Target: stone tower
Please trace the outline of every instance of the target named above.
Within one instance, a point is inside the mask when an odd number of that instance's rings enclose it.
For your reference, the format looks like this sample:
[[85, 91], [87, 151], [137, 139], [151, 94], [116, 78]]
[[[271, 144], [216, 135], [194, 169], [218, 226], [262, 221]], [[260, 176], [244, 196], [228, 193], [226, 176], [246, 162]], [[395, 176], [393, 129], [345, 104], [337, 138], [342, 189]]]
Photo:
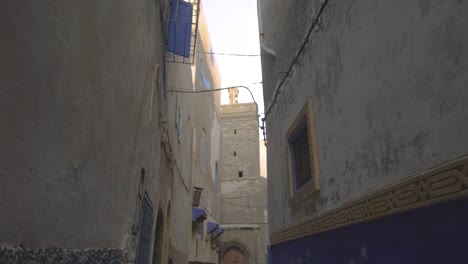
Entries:
[[238, 88], [229, 89], [230, 104], [221, 106], [222, 152], [222, 162], [220, 182], [221, 190], [221, 218], [225, 232], [221, 238], [222, 242], [220, 250], [220, 263], [229, 263], [234, 258], [247, 258], [244, 263], [252, 263], [261, 264], [266, 263], [265, 257], [267, 250], [266, 246], [268, 242], [267, 229], [266, 194], [266, 179], [260, 176], [259, 137], [258, 111], [256, 103], [238, 103]]
[[238, 99], [239, 89], [237, 88], [232, 88], [228, 90], [229, 92], [229, 98], [230, 104], [238, 104]]
[[237, 95], [238, 89], [236, 88], [230, 90], [230, 97], [231, 103], [228, 105], [222, 105], [221, 110], [222, 143], [223, 153], [222, 158], [223, 162], [222, 173], [222, 179], [229, 179], [256, 178], [260, 177], [259, 156], [259, 136], [258, 129], [259, 127], [257, 111], [257, 105], [253, 103], [238, 104], [237, 99]]

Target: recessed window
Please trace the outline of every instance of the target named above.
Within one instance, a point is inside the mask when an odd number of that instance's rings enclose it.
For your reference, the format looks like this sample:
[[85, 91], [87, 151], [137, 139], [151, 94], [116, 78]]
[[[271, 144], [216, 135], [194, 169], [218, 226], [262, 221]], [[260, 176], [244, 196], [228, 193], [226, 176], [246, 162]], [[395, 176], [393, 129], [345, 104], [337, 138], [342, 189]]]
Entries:
[[154, 214], [154, 210], [151, 202], [147, 194], [145, 192], [142, 202], [140, 211], [140, 215], [138, 235], [138, 245], [137, 249], [136, 256], [137, 263], [149, 263], [151, 251], [151, 242], [153, 238], [153, 230]]
[[233, 153], [234, 156], [237, 156], [237, 152], [235, 150]]
[[312, 112], [312, 105], [310, 99], [298, 115], [288, 131], [287, 136], [288, 169], [290, 206], [294, 206], [309, 196], [319, 191], [318, 166], [318, 162], [316, 156], [316, 143], [314, 125], [314, 120]]
[[297, 191], [312, 181], [312, 165], [310, 161], [311, 159], [309, 145], [309, 136], [306, 119], [304, 118], [301, 123], [294, 132], [291, 136], [289, 140], [290, 148], [290, 154], [292, 161], [292, 172], [293, 176], [294, 190]]
[[241, 178], [243, 177], [243, 171], [239, 171], [238, 173], [238, 177]]
[[237, 130], [235, 128], [234, 130], [234, 134], [237, 134]]

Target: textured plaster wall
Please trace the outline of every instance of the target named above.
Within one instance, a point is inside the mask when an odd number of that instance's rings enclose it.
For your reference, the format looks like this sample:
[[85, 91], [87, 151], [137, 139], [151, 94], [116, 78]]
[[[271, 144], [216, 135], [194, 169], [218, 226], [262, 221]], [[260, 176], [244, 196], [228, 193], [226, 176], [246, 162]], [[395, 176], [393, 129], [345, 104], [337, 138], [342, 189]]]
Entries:
[[[209, 93], [181, 94], [179, 95], [189, 101], [192, 105], [192, 110], [186, 113], [190, 121], [189, 122], [193, 130], [192, 152], [193, 157], [191, 179], [193, 187], [198, 187], [203, 188], [199, 206], [205, 210], [208, 215], [208, 219], [203, 223], [205, 232], [203, 240], [194, 229], [192, 224], [186, 241], [190, 243], [190, 250], [189, 261], [199, 261], [205, 263], [216, 263], [218, 258], [218, 254], [216, 250], [211, 248], [209, 238], [207, 241], [206, 227], [207, 221], [218, 223], [221, 221], [220, 213], [219, 179], [216, 179], [215, 169], [217, 165], [220, 173], [221, 163], [221, 131], [219, 117], [220, 92], [211, 92]], [[193, 84], [183, 86], [184, 89], [190, 90], [203, 91], [220, 87], [220, 76], [216, 61], [212, 62], [208, 53], [211, 49], [210, 37], [204, 15], [203, 9], [201, 9], [199, 19], [196, 51], [202, 51], [194, 55], [194, 65], [191, 65]], [[205, 85], [201, 78], [202, 73], [209, 83], [209, 87]], [[203, 130], [205, 133], [204, 142], [202, 139]], [[204, 148], [204, 159], [201, 153]]]
[[[277, 103], [267, 122], [268, 150], [268, 181], [270, 217], [270, 232], [276, 232], [386, 186], [392, 185], [412, 175], [468, 154], [468, 108], [465, 103], [468, 99], [466, 85], [468, 81], [468, 37], [465, 33], [468, 26], [468, 1], [375, 1], [330, 1], [321, 20], [321, 30], [314, 32], [304, 54], [281, 90]], [[276, 59], [268, 55], [262, 59], [266, 107], [270, 104], [274, 88], [289, 65], [322, 1], [298, 1], [294, 6], [284, 0], [261, 1], [265, 45], [276, 51]], [[308, 98], [313, 98], [316, 121], [321, 187], [320, 197], [314, 201], [310, 199], [295, 209], [289, 208], [287, 189], [287, 167], [285, 153], [285, 133]]]
[[[171, 170], [161, 177], [171, 179], [171, 188], [167, 188], [172, 191], [170, 197], [171, 204], [168, 226], [170, 233], [168, 240], [169, 250], [169, 256], [174, 263], [187, 263], [190, 253], [191, 214], [192, 179], [194, 155], [193, 150], [193, 142], [194, 124], [191, 117], [193, 110], [193, 101], [190, 95], [174, 93], [167, 93], [168, 107], [166, 125], [173, 158]], [[168, 89], [192, 90], [192, 74], [191, 65], [176, 63], [167, 63], [167, 78], [166, 80]], [[178, 122], [178, 111], [180, 111], [180, 122]]]
[[[194, 158], [194, 163], [193, 186], [203, 188], [200, 204], [206, 210], [215, 218], [217, 222], [220, 220], [219, 199], [218, 195], [219, 191], [218, 181], [215, 181], [215, 167], [217, 162], [219, 171], [221, 166], [221, 133], [219, 111], [218, 107], [220, 98], [218, 92], [212, 93], [204, 93], [192, 94], [190, 98], [194, 106], [191, 119], [193, 122], [195, 131]], [[198, 53], [195, 57], [196, 63], [194, 69], [194, 88], [198, 91], [204, 91], [207, 89], [201, 80], [200, 75], [201, 68], [203, 68], [204, 75], [210, 83], [212, 89], [219, 86], [219, 73], [216, 65], [212, 65], [210, 58], [208, 54]], [[208, 53], [210, 44], [206, 35], [204, 38], [200, 31], [197, 43], [198, 49]], [[203, 130], [205, 133], [204, 150], [204, 164], [202, 154], [203, 142], [202, 140]]]
[[141, 168], [145, 168], [145, 187], [154, 205], [159, 204], [159, 179], [160, 141], [159, 118], [162, 101], [162, 81], [155, 82], [154, 66], [162, 63], [163, 45], [159, 1], [132, 1], [5, 1], [0, 12], [0, 28], [4, 35], [0, 51], [1, 64], [0, 119], [0, 242], [12, 245], [22, 244], [30, 248], [58, 247], [75, 249], [96, 247], [123, 248], [135, 242], [130, 228], [138, 219], [138, 194]]

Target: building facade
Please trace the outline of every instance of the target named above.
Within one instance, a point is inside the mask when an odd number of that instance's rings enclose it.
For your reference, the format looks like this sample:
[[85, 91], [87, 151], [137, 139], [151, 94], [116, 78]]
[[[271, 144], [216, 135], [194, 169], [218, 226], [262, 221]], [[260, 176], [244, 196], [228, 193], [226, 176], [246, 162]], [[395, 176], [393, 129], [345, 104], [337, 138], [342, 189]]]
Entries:
[[218, 238], [222, 232], [219, 225], [221, 220], [220, 213], [219, 184], [219, 172], [221, 164], [221, 133], [219, 108], [220, 102], [220, 92], [212, 90], [220, 87], [220, 76], [217, 64], [213, 56], [208, 53], [212, 50], [210, 37], [202, 7], [199, 18], [196, 52], [194, 59], [195, 64], [192, 68], [193, 74], [193, 86], [194, 92], [202, 92], [188, 95], [187, 99], [195, 106], [190, 114], [194, 127], [194, 158], [192, 182], [194, 188], [202, 189], [198, 205], [193, 208], [204, 210], [206, 216], [204, 220], [192, 218], [192, 224], [190, 244], [191, 246], [189, 263], [217, 263], [218, 255]]
[[268, 240], [267, 234], [266, 181], [265, 177], [260, 177], [258, 109], [256, 103], [239, 104], [237, 99], [238, 89], [234, 88], [229, 90], [230, 98], [230, 104], [221, 106], [222, 143], [223, 143], [221, 175], [221, 220], [224, 231], [221, 241], [219, 256], [220, 262], [225, 264], [236, 263], [266, 263], [267, 248]]
[[466, 234], [468, 161], [468, 108], [464, 102], [468, 99], [468, 73], [468, 37], [464, 33], [468, 25], [467, 1], [299, 1], [295, 4], [277, 0], [258, 0], [262, 58], [268, 161], [268, 189], [269, 221], [272, 263], [465, 263], [461, 239]]
[[[126, 3], [111, 1], [52, 2], [46, 3], [7, 1], [1, 12], [1, 27], [7, 38], [0, 45], [3, 64], [1, 73], [0, 122], [0, 185], [0, 263], [75, 263], [187, 263], [192, 259], [193, 209], [193, 186], [202, 186], [209, 195], [217, 191], [216, 169], [220, 161], [219, 95], [195, 96], [172, 92], [179, 89], [191, 91], [205, 89], [200, 85], [208, 83], [201, 76], [208, 78], [213, 87], [219, 85], [219, 75], [207, 56], [195, 55], [194, 46], [206, 52], [209, 41], [205, 22], [196, 30], [201, 6], [198, 1], [166, 0], [155, 1], [139, 0]], [[202, 200], [201, 206], [220, 223], [219, 198], [212, 202]], [[208, 240], [207, 262], [216, 263], [218, 256]]]

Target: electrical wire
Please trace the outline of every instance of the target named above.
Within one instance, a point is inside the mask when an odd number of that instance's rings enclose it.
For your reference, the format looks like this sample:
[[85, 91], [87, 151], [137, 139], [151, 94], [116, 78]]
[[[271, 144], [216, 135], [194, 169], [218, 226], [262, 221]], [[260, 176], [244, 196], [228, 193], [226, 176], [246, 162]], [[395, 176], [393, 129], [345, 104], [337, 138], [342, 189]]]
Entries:
[[267, 208], [267, 205], [261, 206], [246, 206], [233, 203], [225, 201], [222, 201], [221, 199], [221, 203], [224, 203], [234, 205], [239, 207], [248, 208]]
[[220, 221], [220, 219], [219, 219], [210, 213], [210, 212], [207, 208], [200, 204], [199, 207], [202, 207], [200, 208], [204, 209], [205, 212], [212, 217], [215, 221], [219, 223]]
[[[249, 87], [242, 85], [238, 85], [240, 86], [233, 86], [220, 88], [216, 89], [204, 90], [192, 91], [188, 90], [172, 89], [165, 92], [167, 93], [171, 92], [178, 93], [185, 93], [189, 94], [204, 93], [219, 91], [224, 90], [228, 90], [234, 88], [243, 88], [248, 90], [250, 94], [252, 99], [256, 106], [258, 112], [258, 105], [254, 97], [252, 92], [249, 88]], [[263, 132], [265, 147], [266, 145], [266, 137], [265, 124], [266, 114], [265, 117], [261, 119], [263, 125], [259, 125], [259, 127], [262, 131]], [[249, 85], [261, 84], [264, 82], [256, 82]], [[258, 113], [257, 111], [257, 115], [260, 116]], [[172, 86], [171, 86], [173, 88], [177, 88]]]
[[244, 54], [228, 53], [224, 53], [210, 52], [198, 51], [194, 51], [197, 53], [207, 54], [214, 55], [232, 56], [250, 57], [256, 57], [263, 56], [260, 54]]
[[219, 200], [226, 199], [233, 199], [244, 198], [252, 196], [257, 195], [266, 191], [266, 189], [262, 190], [258, 192], [243, 196], [227, 197], [216, 197], [210, 196], [212, 197], [207, 196], [203, 196], [203, 195], [200, 197], [207, 199], [221, 199]]
[[319, 23], [319, 19], [320, 19], [325, 9], [325, 8], [329, 2], [329, 0], [325, 0], [322, 4], [319, 10], [307, 32], [306, 36], [303, 41], [298, 52], [297, 52], [289, 66], [287, 72], [281, 72], [285, 74], [285, 75], [275, 90], [274, 93], [273, 101], [272, 102], [265, 113], [265, 115], [264, 119], [267, 119], [268, 115], [270, 114], [273, 107], [276, 104], [278, 96], [280, 92], [281, 87], [283, 86], [287, 78], [290, 77], [293, 68], [296, 63], [298, 63], [300, 57], [305, 49], [306, 46], [312, 33], [316, 26], [320, 27]]
[[251, 96], [253, 101], [257, 107], [258, 110], [258, 105], [255, 99], [251, 90], [246, 86], [239, 85], [241, 86], [233, 86], [220, 88], [216, 89], [204, 90], [192, 91], [188, 90], [184, 90], [172, 89], [167, 91], [169, 94], [169, 92], [182, 93], [188, 93], [192, 94], [199, 93], [205, 93], [219, 91], [224, 90], [228, 90], [234, 88], [243, 88], [248, 90]]

